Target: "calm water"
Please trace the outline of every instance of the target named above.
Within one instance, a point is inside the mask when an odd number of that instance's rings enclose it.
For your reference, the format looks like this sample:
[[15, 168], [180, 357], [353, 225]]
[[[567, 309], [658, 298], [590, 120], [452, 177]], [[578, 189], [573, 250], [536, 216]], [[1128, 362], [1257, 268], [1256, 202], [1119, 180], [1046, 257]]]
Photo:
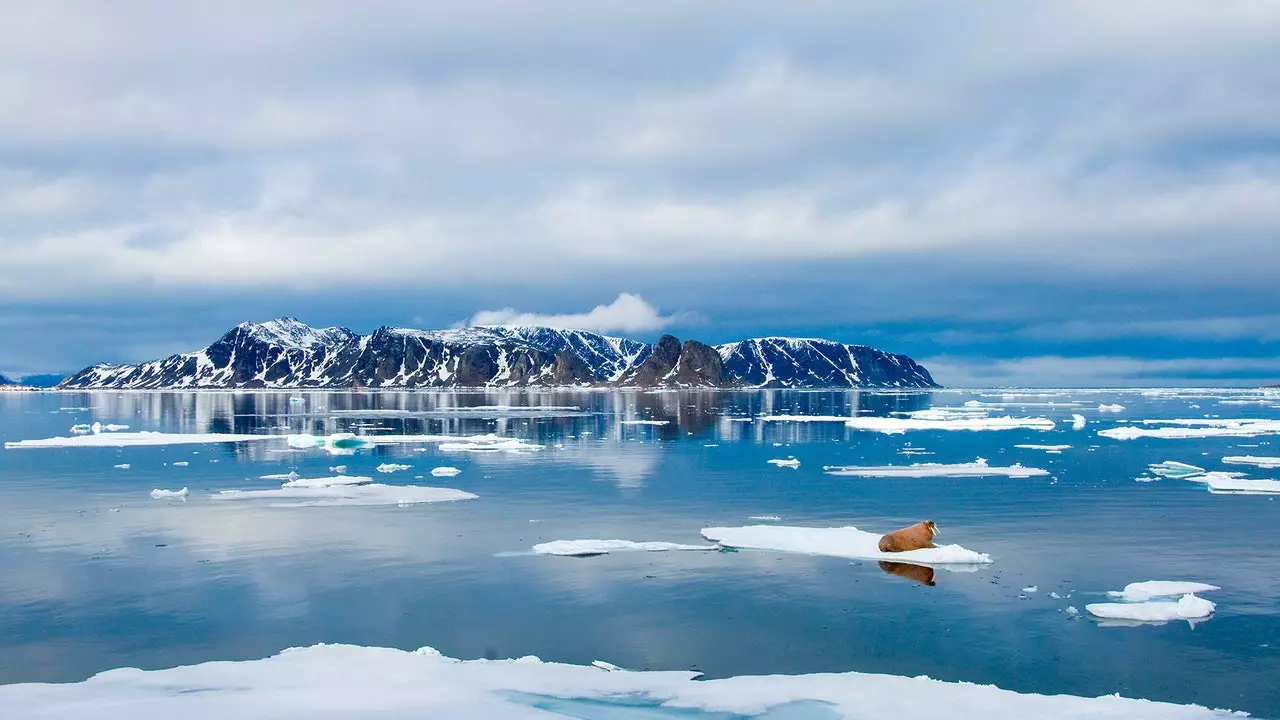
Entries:
[[[1277, 438], [1109, 441], [1095, 432], [1129, 418], [1280, 417], [1280, 408], [1210, 397], [1101, 393], [1007, 399], [1003, 413], [1059, 420], [1055, 432], [915, 432], [891, 436], [847, 430], [842, 424], [737, 422], [760, 413], [877, 414], [1000, 399], [999, 393], [874, 394], [782, 391], [750, 393], [304, 394], [305, 403], [289, 403], [289, 393], [0, 394], [0, 441], [65, 435], [72, 424], [98, 420], [172, 432], [502, 433], [543, 443], [547, 449], [531, 454], [468, 455], [390, 446], [336, 459], [320, 451], [288, 452], [283, 442], [111, 449], [7, 449], [0, 454], [0, 682], [75, 681], [119, 665], [155, 668], [206, 661], [259, 658], [289, 647], [330, 641], [412, 649], [428, 644], [455, 658], [537, 656], [576, 664], [602, 659], [630, 668], [699, 669], [712, 676], [857, 670], [989, 683], [1020, 691], [1098, 695], [1112, 693], [1243, 710], [1280, 718], [1280, 504], [1268, 497], [1213, 495], [1187, 481], [1133, 482], [1151, 462], [1173, 459], [1219, 470], [1223, 454], [1280, 455]], [[786, 525], [852, 525], [881, 531], [931, 517], [943, 528], [943, 540], [992, 554], [996, 563], [975, 573], [940, 572], [933, 588], [884, 572], [876, 563], [769, 553], [627, 553], [584, 559], [509, 555], [549, 539], [604, 538], [698, 543], [702, 526], [754, 524], [751, 515], [780, 515]], [[282, 508], [207, 500], [214, 490], [273, 487], [257, 476], [295, 470], [305, 477], [325, 476], [336, 463], [386, 482], [456, 486], [481, 496], [469, 502], [401, 507]], [[1145, 579], [1189, 579], [1221, 585], [1216, 616], [1196, 626], [1105, 627], [1062, 611], [1103, 600], [1104, 591]], [[1052, 478], [864, 479], [823, 475], [822, 465], [971, 461], [978, 456], [1049, 469]], [[578, 407], [581, 411], [459, 413], [457, 406], [530, 405]], [[153, 501], [151, 488], [191, 488], [189, 502]], [[1017, 443], [1071, 444], [1061, 456], [1013, 447]], [[382, 477], [373, 469], [383, 461], [412, 464], [408, 471]], [[794, 455], [800, 469], [773, 468], [765, 461]], [[437, 464], [462, 468], [454, 478], [431, 478]], [[1090, 418], [1085, 431], [1070, 430], [1072, 411]], [[669, 420], [666, 426], [618, 424], [621, 419]], [[1126, 405], [1121, 413], [1098, 413], [1100, 402]], [[908, 446], [934, 455], [901, 455]]]

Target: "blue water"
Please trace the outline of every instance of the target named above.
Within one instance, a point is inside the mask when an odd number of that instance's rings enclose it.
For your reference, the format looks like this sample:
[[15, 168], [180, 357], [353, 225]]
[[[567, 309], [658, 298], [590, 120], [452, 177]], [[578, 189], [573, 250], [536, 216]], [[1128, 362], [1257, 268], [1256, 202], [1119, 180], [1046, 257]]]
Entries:
[[[0, 394], [0, 441], [65, 435], [72, 424], [97, 420], [172, 432], [501, 433], [547, 445], [538, 453], [470, 455], [394, 446], [336, 458], [319, 451], [286, 452], [283, 442], [106, 449], [8, 449], [0, 454], [0, 682], [73, 681], [118, 666], [152, 667], [264, 657], [287, 647], [327, 641], [414, 649], [428, 644], [455, 658], [536, 656], [578, 664], [600, 659], [634, 669], [697, 669], [709, 675], [866, 671], [988, 683], [1023, 692], [1122, 695], [1243, 710], [1280, 718], [1280, 503], [1269, 497], [1214, 495], [1187, 481], [1133, 482], [1152, 461], [1177, 460], [1219, 470], [1223, 454], [1280, 455], [1280, 438], [1112, 441], [1095, 435], [1122, 420], [1182, 417], [1280, 417], [1280, 407], [1222, 403], [1222, 397], [1151, 397], [1136, 393], [1092, 393], [1011, 399], [1001, 413], [1058, 420], [1053, 432], [914, 432], [891, 436], [850, 430], [839, 424], [734, 422], [763, 413], [877, 414], [1000, 399], [999, 393], [890, 394], [774, 391], [730, 393], [306, 393], [302, 404], [270, 393]], [[761, 552], [616, 554], [583, 559], [519, 555], [535, 543], [558, 539], [611, 538], [699, 543], [703, 526], [756, 524], [751, 515], [780, 515], [784, 524], [889, 529], [929, 518], [939, 522], [945, 540], [993, 555], [996, 563], [975, 573], [937, 572], [934, 587], [882, 570], [877, 563]], [[418, 506], [277, 508], [262, 503], [209, 501], [216, 490], [273, 487], [257, 476], [296, 470], [304, 477], [325, 476], [336, 463], [388, 483], [446, 485], [477, 493], [477, 501]], [[1104, 591], [1145, 579], [1187, 579], [1222, 585], [1215, 616], [1194, 626], [1105, 627], [1062, 611], [1104, 599]], [[1051, 478], [864, 479], [823, 475], [823, 465], [971, 461], [978, 456], [1049, 469]], [[449, 407], [528, 404], [577, 407], [580, 411], [458, 413]], [[151, 488], [191, 488], [188, 503], [150, 500]], [[1017, 443], [1072, 445], [1061, 456], [1012, 447]], [[386, 477], [373, 469], [382, 462], [407, 462], [413, 469]], [[618, 425], [628, 418], [669, 420], [666, 426]], [[770, 466], [768, 458], [799, 458], [799, 470]], [[436, 465], [458, 466], [456, 478], [432, 478]], [[1069, 429], [1073, 411], [1090, 418], [1085, 430]], [[1099, 403], [1121, 403], [1126, 412], [1098, 413]], [[908, 445], [934, 455], [901, 456]], [[1236, 466], [1256, 478], [1280, 475]]]

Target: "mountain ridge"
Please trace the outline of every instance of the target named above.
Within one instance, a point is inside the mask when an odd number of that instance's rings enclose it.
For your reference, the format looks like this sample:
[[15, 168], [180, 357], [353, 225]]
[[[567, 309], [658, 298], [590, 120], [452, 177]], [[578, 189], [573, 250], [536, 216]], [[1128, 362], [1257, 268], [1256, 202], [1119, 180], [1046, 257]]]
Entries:
[[435, 330], [383, 326], [364, 336], [342, 327], [314, 328], [287, 316], [264, 323], [239, 323], [204, 349], [131, 365], [95, 364], [65, 379], [58, 387], [66, 389], [121, 389], [242, 388], [246, 389], [375, 388], [616, 387], [796, 388], [849, 387], [925, 388], [938, 387], [926, 369], [907, 356], [888, 353], [869, 347], [813, 338], [754, 338], [715, 346], [665, 335], [655, 344], [591, 332], [534, 326], [481, 326]]

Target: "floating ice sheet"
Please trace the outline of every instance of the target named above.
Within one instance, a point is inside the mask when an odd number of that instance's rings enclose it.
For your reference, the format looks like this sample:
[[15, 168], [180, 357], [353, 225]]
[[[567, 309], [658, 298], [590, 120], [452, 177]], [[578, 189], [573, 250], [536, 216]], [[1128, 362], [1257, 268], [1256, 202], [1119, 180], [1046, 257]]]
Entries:
[[1106, 595], [1127, 602], [1144, 602], [1156, 599], [1180, 597], [1184, 595], [1208, 592], [1220, 590], [1220, 587], [1204, 583], [1189, 581], [1174, 581], [1150, 580], [1127, 584], [1122, 591], [1109, 591]]
[[1049, 445], [1027, 444], [1016, 444], [1014, 448], [1024, 449], [1039, 450], [1051, 454], [1061, 454], [1064, 450], [1072, 448], [1070, 445]]
[[319, 488], [343, 486], [363, 485], [372, 483], [372, 477], [338, 475], [330, 477], [307, 478], [293, 477], [282, 484], [281, 488]]
[[662, 426], [668, 425], [670, 421], [664, 420], [622, 420], [617, 424], [624, 425], [639, 425]]
[[456, 467], [446, 466], [432, 468], [431, 474], [432, 476], [441, 477], [448, 477], [455, 476], [461, 473], [462, 471]]
[[1018, 418], [1005, 416], [1003, 417], [972, 417], [948, 419], [929, 419], [913, 417], [904, 418], [888, 417], [863, 417], [847, 419], [845, 423], [848, 428], [892, 434], [902, 433], [912, 430], [976, 431], [991, 431], [1025, 429], [1040, 431], [1054, 430], [1055, 422], [1046, 418]]
[[279, 440], [281, 436], [212, 433], [170, 433], [142, 431], [80, 435], [73, 437], [58, 437], [43, 439], [23, 440], [5, 443], [5, 447], [10, 449], [27, 448], [105, 447], [150, 446], [241, 442], [275, 440]]
[[1201, 475], [1205, 473], [1204, 468], [1175, 461], [1163, 461], [1163, 462], [1152, 464], [1148, 466], [1148, 470], [1152, 473], [1159, 476], [1182, 479], [1189, 478]]
[[279, 507], [402, 505], [457, 501], [477, 498], [474, 494], [450, 488], [419, 486], [398, 486], [379, 484], [365, 484], [353, 485], [343, 484], [318, 487], [285, 487], [269, 490], [224, 490], [210, 497], [215, 500], [272, 500], [271, 505]]
[[384, 473], [392, 473], [410, 469], [412, 466], [407, 464], [387, 463], [383, 463], [376, 467], [377, 472]]
[[1271, 469], [1280, 468], [1280, 457], [1252, 456], [1227, 456], [1222, 458], [1222, 462], [1228, 464], [1234, 464], [1251, 465], [1265, 469]]
[[319, 645], [288, 650], [265, 660], [211, 663], [156, 671], [121, 669], [99, 674], [84, 682], [63, 684], [15, 684], [0, 686], [0, 705], [16, 717], [74, 717], [80, 720], [146, 720], [234, 718], [248, 720], [312, 717], [519, 719], [542, 717], [687, 719], [741, 717], [885, 720], [940, 716], [1010, 720], [1026, 718], [1089, 720], [1213, 720], [1231, 716], [1225, 711], [1109, 696], [1091, 698], [1021, 694], [990, 686], [854, 672], [836, 674], [749, 676], [697, 681], [698, 672], [621, 671], [608, 668], [542, 662], [538, 659], [457, 661], [426, 647], [415, 652], [344, 645]]
[[638, 542], [616, 539], [581, 539], [577, 540], [560, 540], [534, 545], [531, 552], [542, 555], [569, 556], [581, 557], [602, 555], [614, 552], [654, 552], [677, 551], [696, 551], [719, 550], [717, 545], [691, 545], [666, 542]]
[[825, 466], [824, 471], [828, 474], [842, 476], [869, 477], [972, 477], [1003, 476], [1013, 478], [1020, 478], [1049, 475], [1048, 471], [1039, 468], [1025, 467], [1017, 463], [1007, 467], [989, 466], [986, 459], [978, 458], [975, 462], [958, 464], [922, 463], [903, 466]]
[[1102, 404], [1098, 406], [1098, 412], [1122, 412], [1126, 409], [1125, 406], [1117, 404]]
[[1268, 479], [1250, 479], [1238, 477], [1233, 473], [1207, 473], [1202, 479], [1211, 493], [1221, 494], [1270, 495], [1280, 494], [1280, 481]]
[[767, 461], [770, 464], [780, 467], [789, 467], [797, 470], [800, 465], [800, 460], [793, 458], [789, 458], [785, 459], [771, 459]]
[[1280, 434], [1280, 420], [1263, 420], [1243, 419], [1221, 420], [1180, 420], [1144, 420], [1143, 425], [1162, 425], [1158, 427], [1125, 426], [1099, 431], [1098, 436], [1119, 440], [1131, 440], [1140, 438], [1181, 439], [1219, 437], [1253, 437], [1265, 435]]
[[1072, 430], [1080, 430], [1084, 428], [1087, 422], [1085, 416], [1078, 414], [1072, 414]]
[[742, 527], [714, 527], [701, 530], [703, 537], [727, 547], [766, 550], [859, 559], [887, 560], [928, 565], [960, 564], [965, 565], [985, 564], [992, 562], [989, 555], [972, 551], [957, 545], [951, 545], [894, 553], [881, 552], [877, 547], [882, 534], [867, 532], [851, 526], [824, 528], [815, 528], [769, 525], [757, 525]]
[[149, 496], [154, 499], [185, 499], [190, 492], [186, 486], [179, 490], [153, 489]]
[[1186, 594], [1176, 601], [1163, 600], [1129, 603], [1099, 603], [1089, 604], [1084, 607], [1091, 614], [1102, 619], [1132, 621], [1140, 623], [1162, 623], [1178, 620], [1192, 621], [1206, 618], [1212, 614], [1216, 607], [1214, 603], [1192, 594]]

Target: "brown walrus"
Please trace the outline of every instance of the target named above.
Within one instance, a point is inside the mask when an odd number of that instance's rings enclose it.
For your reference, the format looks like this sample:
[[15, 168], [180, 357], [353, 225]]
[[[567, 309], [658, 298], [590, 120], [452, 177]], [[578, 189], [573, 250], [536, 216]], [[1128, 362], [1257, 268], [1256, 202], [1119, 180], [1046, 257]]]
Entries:
[[907, 563], [884, 561], [879, 561], [879, 566], [884, 572], [903, 577], [928, 586], [936, 586], [934, 568]]
[[878, 549], [882, 552], [904, 552], [919, 549], [936, 547], [932, 541], [938, 533], [937, 525], [930, 519], [892, 532], [881, 537], [878, 544]]

